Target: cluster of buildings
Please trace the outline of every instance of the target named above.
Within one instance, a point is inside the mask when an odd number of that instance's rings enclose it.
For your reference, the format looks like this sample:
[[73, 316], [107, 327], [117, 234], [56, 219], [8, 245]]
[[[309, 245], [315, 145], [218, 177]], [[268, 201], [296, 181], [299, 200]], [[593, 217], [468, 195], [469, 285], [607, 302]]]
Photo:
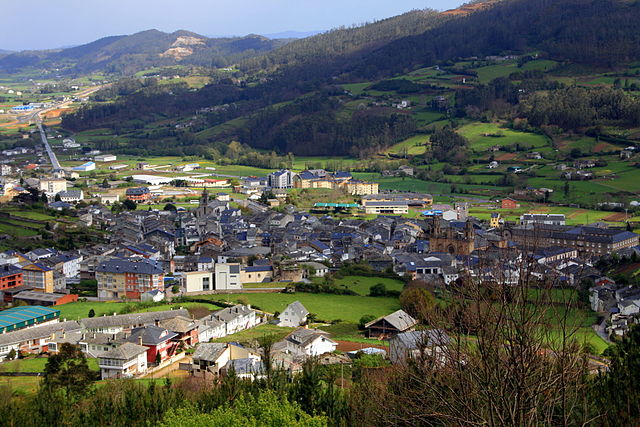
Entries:
[[338, 171], [334, 172], [328, 172], [322, 169], [316, 169], [303, 171], [297, 174], [289, 170], [282, 170], [272, 173], [267, 176], [267, 186], [273, 189], [288, 189], [293, 188], [308, 189], [306, 188], [323, 189], [344, 190], [347, 194], [361, 196], [379, 193], [378, 183], [365, 181], [354, 179], [351, 173]]

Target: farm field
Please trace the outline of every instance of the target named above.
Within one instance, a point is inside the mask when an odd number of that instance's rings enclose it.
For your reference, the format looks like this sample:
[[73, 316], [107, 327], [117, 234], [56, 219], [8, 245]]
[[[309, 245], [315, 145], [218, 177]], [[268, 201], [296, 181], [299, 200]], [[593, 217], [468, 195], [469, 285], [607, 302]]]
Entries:
[[426, 147], [429, 142], [429, 135], [418, 135], [396, 144], [391, 147], [384, 152], [384, 153], [398, 156], [411, 155], [423, 155], [426, 151]]
[[221, 338], [212, 340], [215, 342], [228, 342], [251, 343], [260, 338], [268, 335], [273, 336], [279, 341], [295, 329], [293, 328], [285, 327], [281, 327], [271, 324], [265, 324], [254, 328], [246, 330]]
[[609, 222], [613, 224], [620, 223], [617, 221], [607, 221], [608, 217], [612, 216], [616, 212], [610, 212], [576, 208], [549, 206], [539, 204], [525, 203], [521, 203], [521, 207], [515, 210], [495, 209], [491, 209], [484, 207], [472, 206], [470, 209], [470, 215], [474, 216], [482, 220], [488, 220], [492, 213], [499, 213], [504, 221], [519, 221], [520, 216], [527, 213], [562, 214], [566, 216], [567, 225], [582, 225], [598, 221], [602, 221]]
[[503, 147], [515, 147], [516, 145], [533, 149], [543, 148], [549, 145], [547, 138], [542, 135], [524, 132], [516, 131], [506, 128], [502, 128], [499, 124], [493, 123], [469, 123], [456, 131], [469, 140], [469, 145], [472, 151], [477, 152], [485, 152], [492, 146], [497, 145]]

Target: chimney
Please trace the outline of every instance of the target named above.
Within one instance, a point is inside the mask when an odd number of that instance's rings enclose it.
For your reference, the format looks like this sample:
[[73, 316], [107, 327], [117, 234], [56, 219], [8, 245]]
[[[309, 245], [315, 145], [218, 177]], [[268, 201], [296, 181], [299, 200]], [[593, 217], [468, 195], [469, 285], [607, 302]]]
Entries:
[[154, 322], [155, 326], [159, 326], [159, 320], [157, 319], [156, 318]]
[[143, 344], [143, 339], [141, 334], [138, 338], [138, 342], [141, 347]]

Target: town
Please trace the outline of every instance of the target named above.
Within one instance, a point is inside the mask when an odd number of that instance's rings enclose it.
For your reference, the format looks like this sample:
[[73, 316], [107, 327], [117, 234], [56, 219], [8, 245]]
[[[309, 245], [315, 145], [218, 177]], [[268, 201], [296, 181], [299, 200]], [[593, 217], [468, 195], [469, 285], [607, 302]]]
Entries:
[[[233, 372], [249, 379], [263, 376], [261, 349], [228, 341], [241, 332], [255, 329], [257, 337], [281, 327], [280, 339], [271, 350], [281, 369], [299, 373], [306, 357], [326, 358], [327, 363], [351, 363], [351, 358], [338, 355], [376, 354], [400, 364], [422, 344], [416, 335], [434, 333], [402, 308], [362, 317], [360, 328], [338, 341], [329, 331], [335, 320], [311, 311], [296, 298], [306, 292], [319, 292], [323, 283], [331, 283], [345, 270], [359, 265], [371, 276], [381, 275], [399, 283], [395, 296], [415, 287], [445, 293], [472, 281], [515, 287], [525, 279], [534, 287], [588, 293], [588, 302], [599, 322], [585, 326], [594, 357], [615, 337], [623, 335], [640, 316], [640, 291], [606, 276], [613, 257], [632, 263], [640, 254], [639, 234], [604, 223], [566, 225], [565, 215], [529, 213], [512, 222], [501, 218], [501, 211], [515, 208], [519, 202], [511, 198], [494, 201], [489, 220], [480, 220], [469, 213], [471, 202], [463, 199], [451, 205], [434, 203], [433, 195], [409, 192], [380, 192], [377, 183], [354, 179], [351, 173], [318, 169], [295, 172], [285, 169], [262, 176], [222, 176], [193, 163], [157, 168], [145, 162], [118, 165], [116, 155], [93, 153], [92, 160], [71, 168], [60, 166], [52, 149], [42, 150], [39, 165], [21, 162], [19, 155], [34, 156], [28, 149], [8, 152], [2, 166], [5, 199], [9, 206], [28, 203], [28, 196], [45, 201], [48, 211], [62, 211], [102, 234], [100, 240], [68, 249], [41, 247], [29, 251], [7, 250], [0, 255], [2, 301], [8, 308], [1, 312], [0, 358], [5, 360], [56, 353], [64, 343], [76, 345], [90, 358], [97, 359], [102, 379], [185, 373], [215, 377]], [[132, 171], [114, 191], [94, 183], [94, 188], [76, 189], [78, 178], [94, 171], [97, 163], [108, 164], [110, 170]], [[333, 191], [352, 202], [314, 202], [307, 212], [288, 202], [293, 190], [311, 192]], [[276, 311], [251, 306], [252, 297], [283, 295]], [[60, 314], [75, 305], [93, 308], [72, 319]], [[218, 305], [217, 310], [189, 310], [181, 306], [200, 302]], [[140, 313], [116, 314], [123, 303], [139, 304]], [[325, 301], [350, 310], [349, 303], [335, 295]], [[429, 345], [446, 346], [449, 338], [443, 330], [440, 337]], [[184, 203], [171, 204], [178, 194], [191, 199]], [[48, 145], [46, 132], [41, 129], [44, 144]], [[354, 295], [347, 285], [342, 292]], [[374, 286], [363, 295], [374, 295]], [[7, 225], [15, 220], [7, 213]], [[156, 305], [161, 311], [145, 311]], [[74, 142], [66, 141], [63, 150]]]

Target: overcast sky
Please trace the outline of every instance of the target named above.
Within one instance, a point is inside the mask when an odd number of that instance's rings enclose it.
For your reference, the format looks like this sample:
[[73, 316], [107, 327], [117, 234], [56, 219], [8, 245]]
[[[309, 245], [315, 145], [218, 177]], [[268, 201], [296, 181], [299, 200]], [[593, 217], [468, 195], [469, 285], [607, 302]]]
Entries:
[[324, 30], [389, 17], [414, 9], [430, 8], [444, 10], [456, 7], [465, 1], [458, 0], [123, 0], [0, 0], [0, 14], [2, 21], [0, 28], [0, 49], [18, 50], [51, 48], [83, 44], [108, 35], [131, 34], [140, 31], [153, 28], [168, 32], [183, 29], [206, 35], [245, 35], [251, 33], [268, 34], [291, 30], [296, 31]]

